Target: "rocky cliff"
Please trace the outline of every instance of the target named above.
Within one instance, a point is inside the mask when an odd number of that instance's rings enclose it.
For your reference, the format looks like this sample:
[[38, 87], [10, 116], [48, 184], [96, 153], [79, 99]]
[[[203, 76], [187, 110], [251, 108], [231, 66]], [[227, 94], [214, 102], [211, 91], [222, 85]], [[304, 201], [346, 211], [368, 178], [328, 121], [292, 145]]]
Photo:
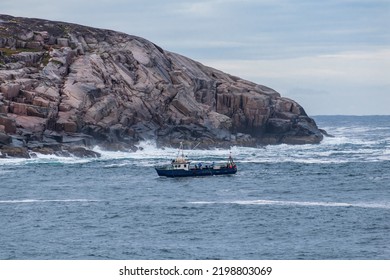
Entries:
[[181, 141], [195, 143], [201, 142], [200, 147], [239, 145], [276, 144], [283, 143], [295, 144], [318, 143], [322, 140], [322, 135], [315, 123], [295, 101], [282, 97], [275, 90], [222, 72], [175, 53], [169, 52], [142, 38], [108, 30], [99, 29], [67, 23], [0, 15], [0, 147], [2, 156], [19, 154], [29, 157], [28, 151], [82, 154], [74, 145], [87, 146], [97, 144], [114, 149], [130, 148], [139, 141], [145, 139], [155, 139], [160, 145], [174, 145]]

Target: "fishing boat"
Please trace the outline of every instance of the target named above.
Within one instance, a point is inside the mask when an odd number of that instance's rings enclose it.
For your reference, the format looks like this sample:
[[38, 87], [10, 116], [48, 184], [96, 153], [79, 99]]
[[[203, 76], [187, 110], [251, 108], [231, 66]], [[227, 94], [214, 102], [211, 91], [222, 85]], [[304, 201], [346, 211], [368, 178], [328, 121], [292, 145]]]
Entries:
[[184, 154], [182, 145], [181, 143], [178, 154], [176, 158], [172, 160], [170, 164], [154, 167], [159, 176], [172, 177], [184, 177], [203, 176], [224, 175], [235, 174], [237, 171], [237, 166], [234, 161], [231, 155], [228, 158], [227, 162], [223, 164], [217, 164], [213, 163], [209, 164], [197, 163], [192, 163]]

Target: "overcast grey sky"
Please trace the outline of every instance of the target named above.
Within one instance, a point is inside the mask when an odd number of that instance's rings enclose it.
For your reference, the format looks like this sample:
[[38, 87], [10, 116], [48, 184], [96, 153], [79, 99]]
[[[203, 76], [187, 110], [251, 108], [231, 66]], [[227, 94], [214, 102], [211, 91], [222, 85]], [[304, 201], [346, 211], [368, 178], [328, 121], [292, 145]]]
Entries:
[[92, 1], [74, 0], [61, 1], [53, 0], [1, 0], [0, 13], [18, 16], [42, 18], [69, 22], [115, 30], [143, 37], [170, 51], [176, 52], [226, 72], [273, 88], [283, 95], [299, 102], [309, 115], [332, 114], [353, 114], [357, 115], [378, 114], [390, 114], [390, 0], [212, 0], [168, 0], [164, 1], [150, 0], [96, 0]]

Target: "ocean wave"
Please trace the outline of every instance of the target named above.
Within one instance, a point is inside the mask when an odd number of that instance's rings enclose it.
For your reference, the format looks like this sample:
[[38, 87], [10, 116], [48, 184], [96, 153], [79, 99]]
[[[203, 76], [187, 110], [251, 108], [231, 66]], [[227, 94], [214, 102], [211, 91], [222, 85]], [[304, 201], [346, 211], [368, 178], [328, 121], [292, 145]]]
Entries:
[[237, 200], [235, 201], [224, 201], [220, 202], [214, 201], [203, 201], [189, 202], [192, 204], [226, 204], [249, 205], [265, 205], [288, 206], [294, 206], [315, 207], [350, 207], [371, 208], [390, 209], [390, 203], [359, 203], [337, 202], [328, 202], [306, 201], [292, 201], [270, 200]]
[[115, 164], [117, 163], [112, 164], [108, 164], [103, 166], [105, 168], [119, 168], [131, 165], [131, 163], [129, 162], [124, 162], [126, 163], [121, 163]]
[[28, 159], [16, 158], [0, 158], [0, 166], [15, 165], [20, 165], [25, 163]]
[[[273, 163], [290, 162], [308, 164], [328, 164], [354, 162], [367, 162], [386, 161], [390, 159], [389, 148], [389, 141], [384, 138], [379, 138], [375, 140], [366, 140], [363, 134], [358, 137], [352, 136], [339, 135], [333, 138], [326, 137], [319, 145], [289, 145], [285, 144], [277, 145], [271, 145], [259, 147], [247, 147], [233, 146], [229, 149], [191, 150], [190, 149], [184, 150], [184, 154], [191, 160], [196, 161], [208, 161], [223, 162], [231, 154], [237, 163]], [[150, 166], [162, 164], [168, 162], [178, 154], [178, 147], [170, 147], [162, 148], [158, 147], [155, 141], [150, 140], [139, 142], [137, 151], [107, 151], [96, 145], [92, 150], [101, 154], [101, 158], [88, 158], [64, 157], [53, 155], [45, 155], [37, 153], [35, 158], [27, 159], [8, 158], [4, 159], [0, 159], [0, 165], [56, 164], [82, 164], [92, 162], [107, 162], [104, 168], [112, 168], [135, 164], [143, 166]], [[113, 160], [123, 161], [121, 162], [109, 162]], [[122, 162], [127, 159], [129, 162]]]
[[73, 203], [78, 202], [82, 203], [95, 202], [100, 202], [103, 200], [84, 199], [22, 199], [18, 200], [0, 200], [0, 204], [10, 204], [29, 203]]
[[68, 157], [58, 156], [53, 154], [49, 155], [42, 154], [38, 153], [34, 153], [34, 157], [32, 158], [8, 158], [0, 159], [0, 166], [3, 165], [18, 165], [41, 164], [57, 164], [55, 163], [64, 164], [71, 164], [86, 163], [91, 161], [92, 160], [97, 160], [94, 158], [81, 158], [72, 156]]
[[[229, 149], [191, 150], [184, 150], [184, 154], [192, 161], [208, 161], [223, 162], [231, 154], [237, 163], [258, 163], [291, 162], [309, 164], [328, 164], [354, 162], [387, 160], [388, 156], [386, 150], [386, 146], [380, 145], [376, 142], [352, 141], [344, 139], [334, 138], [330, 138], [319, 145], [289, 145], [285, 144], [260, 147], [247, 147], [233, 146]], [[176, 156], [178, 152], [178, 148], [159, 148], [154, 141], [144, 141], [139, 144], [137, 151], [106, 151], [97, 146], [93, 149], [102, 155], [99, 161], [120, 160], [129, 160], [139, 165], [146, 166], [151, 166], [166, 163]], [[126, 163], [117, 163], [123, 166]]]
[[344, 145], [361, 146], [370, 146], [379, 144], [382, 140], [383, 139], [366, 139], [362, 137], [357, 137], [340, 135], [340, 136], [335, 135], [334, 137], [325, 137], [321, 143], [320, 142], [320, 146], [340, 146]]
[[148, 140], [140, 142], [136, 147], [139, 149], [136, 151], [130, 151], [132, 150], [124, 151], [109, 151], [105, 150], [98, 146], [94, 147], [92, 150], [101, 154], [101, 160], [112, 159], [148, 159], [163, 158], [170, 157], [177, 152], [177, 149], [169, 148], [158, 148], [155, 141]]

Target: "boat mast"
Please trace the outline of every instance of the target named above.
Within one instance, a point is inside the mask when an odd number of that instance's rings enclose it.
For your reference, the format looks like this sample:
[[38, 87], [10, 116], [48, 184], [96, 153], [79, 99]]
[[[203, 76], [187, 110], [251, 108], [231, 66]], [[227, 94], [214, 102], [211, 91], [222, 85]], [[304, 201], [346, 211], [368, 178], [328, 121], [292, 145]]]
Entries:
[[180, 142], [180, 146], [178, 151], [177, 158], [181, 157], [180, 156], [180, 151], [181, 153], [182, 158], [184, 158], [183, 144], [184, 143]]

